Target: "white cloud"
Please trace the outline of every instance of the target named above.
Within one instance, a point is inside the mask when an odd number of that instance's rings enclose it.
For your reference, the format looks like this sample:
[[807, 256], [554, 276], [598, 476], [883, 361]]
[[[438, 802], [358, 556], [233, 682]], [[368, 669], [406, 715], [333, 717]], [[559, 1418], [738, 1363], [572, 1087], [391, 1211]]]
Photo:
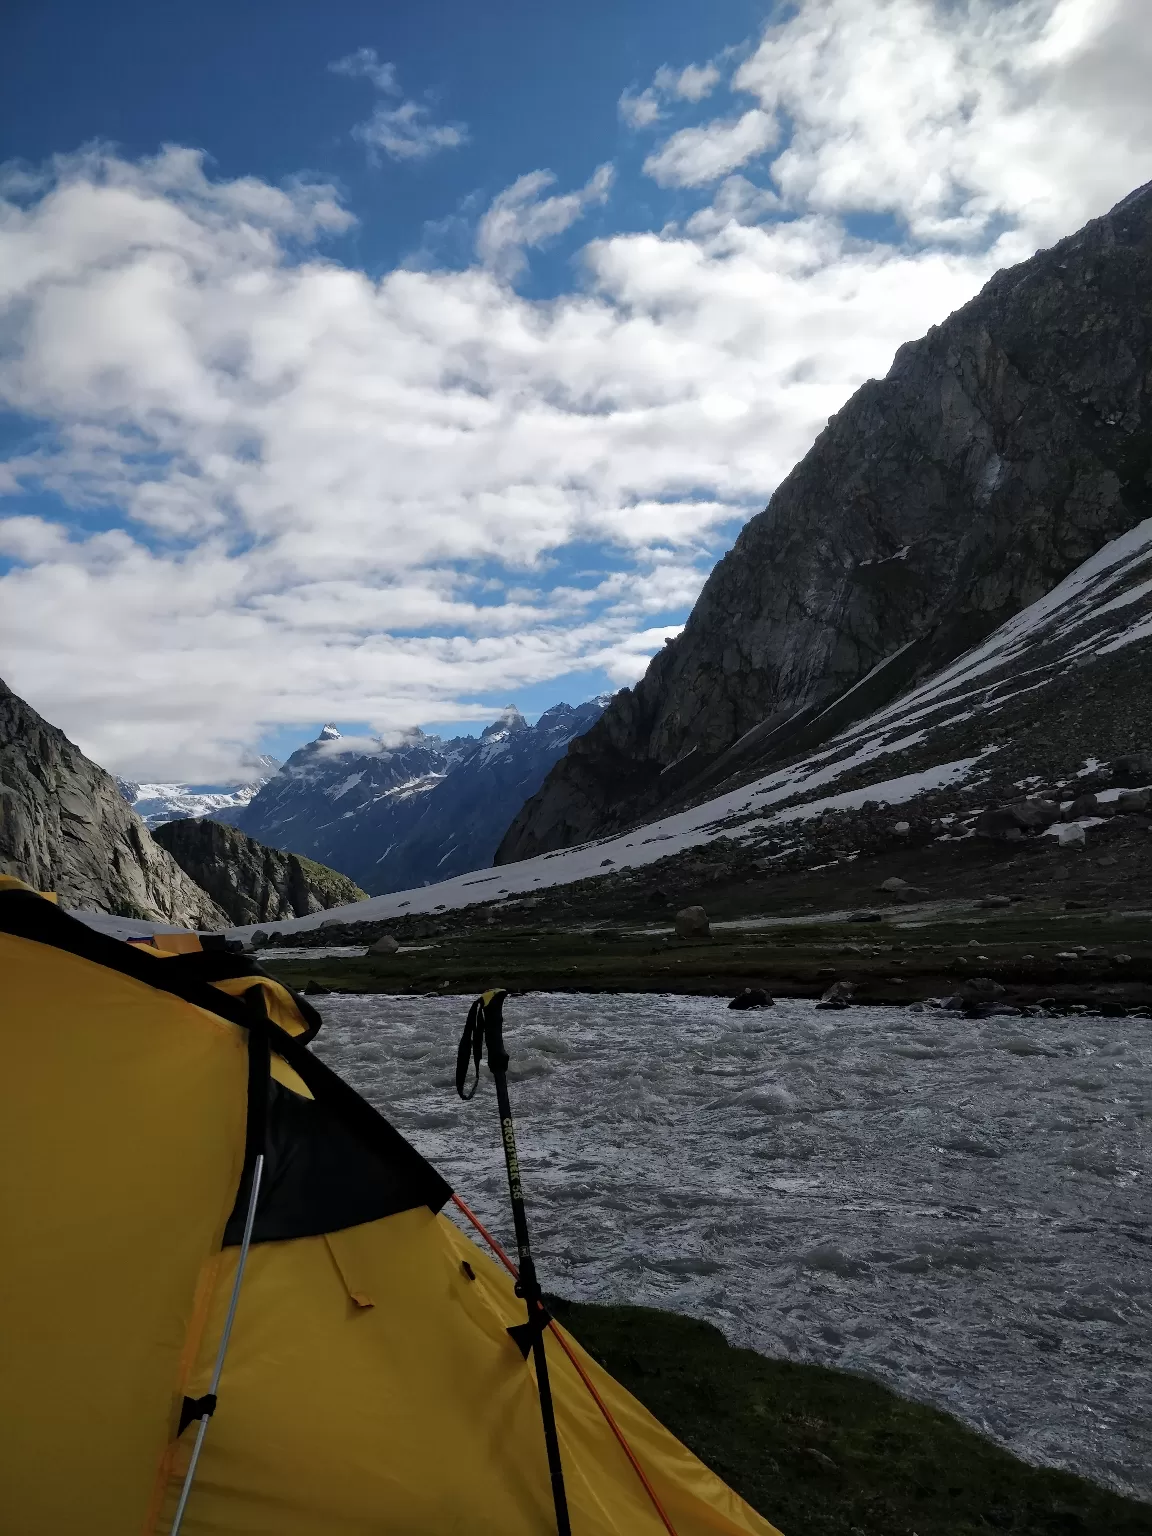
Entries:
[[329, 64], [330, 72], [352, 78], [363, 78], [369, 80], [376, 89], [387, 94], [400, 95], [396, 64], [379, 60], [376, 49], [365, 47], [361, 48]]
[[618, 112], [622, 121], [631, 128], [640, 129], [651, 127], [663, 117], [662, 100], [675, 99], [696, 103], [711, 93], [721, 80], [721, 72], [714, 63], [709, 62], [702, 66], [691, 64], [679, 70], [664, 65], [657, 70], [652, 85], [638, 92], [633, 87], [624, 91], [618, 100]]
[[[555, 236], [607, 189], [595, 177], [582, 191], [556, 195], [536, 172], [494, 202], [483, 262], [461, 271], [396, 269], [377, 279], [307, 246], [351, 222], [328, 186], [212, 180], [188, 149], [133, 163], [96, 150], [11, 179], [0, 210], [1, 402], [41, 424], [34, 443], [7, 464], [8, 483], [57, 492], [73, 509], [67, 534], [14, 493], [3, 503], [0, 548], [17, 567], [0, 578], [0, 674], [111, 768], [157, 779], [226, 777], [266, 727], [340, 717], [389, 731], [482, 713], [478, 700], [599, 666], [629, 681], [691, 602], [720, 544], [766, 496], [856, 384], [887, 369], [894, 349], [966, 300], [995, 268], [1102, 211], [1148, 175], [1152, 144], [1137, 5], [1017, 5], [1018, 52], [1007, 50], [1000, 7], [941, 8], [936, 19], [938, 104], [901, 98], [913, 128], [902, 153], [885, 103], [907, 91], [901, 47], [920, 47], [927, 2], [876, 3], [845, 43], [854, 7], [812, 0], [750, 55], [742, 85], [797, 125], [776, 156], [775, 195], [734, 173], [678, 227], [593, 240], [584, 251], [584, 285], [547, 301], [526, 300], [503, 279], [524, 252]], [[890, 209], [916, 225], [914, 242], [852, 236], [842, 216], [862, 207]], [[876, 116], [843, 75], [852, 46], [864, 50]], [[942, 139], [951, 134], [959, 180], [932, 182]], [[977, 93], [949, 95], [956, 70]]]
[[655, 89], [650, 87], [638, 93], [628, 89], [621, 94], [618, 103], [618, 112], [621, 119], [627, 126], [637, 129], [649, 127], [656, 123], [662, 116], [659, 97]]
[[710, 62], [702, 66], [689, 65], [678, 72], [664, 65], [658, 70], [655, 79], [655, 86], [665, 94], [695, 103], [709, 95], [720, 81], [721, 73], [714, 63]]
[[1020, 224], [1027, 243], [1050, 240], [1099, 210], [1101, 190], [1136, 186], [1152, 173], [1152, 28], [1142, 0], [969, 0], [958, 6], [941, 0], [807, 0], [792, 18], [766, 29], [759, 46], [734, 76], [734, 87], [757, 96], [762, 111], [788, 118], [793, 134], [771, 169], [777, 188], [792, 207], [836, 213], [870, 210], [896, 213], [918, 240], [980, 239], [1007, 220]]
[[[397, 162], [413, 162], [425, 160], [445, 149], [457, 148], [469, 141], [468, 129], [464, 123], [436, 123], [427, 105], [408, 98], [397, 105], [377, 104], [367, 120], [353, 127], [353, 136], [366, 146], [371, 158], [381, 152]], [[384, 96], [394, 97], [402, 96], [395, 64], [379, 60], [375, 49], [364, 47], [328, 65], [329, 71], [355, 79], [366, 79]]]
[[779, 136], [779, 126], [774, 114], [752, 108], [736, 119], [715, 120], [705, 125], [688, 127], [674, 134], [644, 162], [644, 171], [662, 186], [699, 187], [718, 180], [758, 157], [775, 144]]
[[468, 130], [463, 123], [435, 123], [427, 107], [409, 99], [395, 107], [377, 106], [368, 120], [356, 126], [353, 131], [355, 137], [372, 151], [379, 150], [396, 161], [418, 161], [427, 159], [444, 149], [456, 148], [468, 142]]
[[606, 202], [614, 177], [612, 164], [599, 166], [584, 187], [572, 193], [543, 197], [539, 195], [555, 184], [556, 177], [549, 171], [540, 170], [524, 175], [497, 196], [479, 222], [476, 240], [476, 252], [485, 267], [508, 280], [517, 276], [526, 264], [524, 249], [543, 247], [576, 222], [589, 207]]

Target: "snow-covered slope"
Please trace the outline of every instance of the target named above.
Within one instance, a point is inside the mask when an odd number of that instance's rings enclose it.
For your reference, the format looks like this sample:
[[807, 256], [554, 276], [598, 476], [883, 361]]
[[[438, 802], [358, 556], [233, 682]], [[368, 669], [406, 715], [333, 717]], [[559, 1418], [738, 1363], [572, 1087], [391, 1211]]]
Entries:
[[535, 892], [655, 862], [684, 849], [727, 837], [748, 843], [768, 862], [802, 845], [806, 826], [824, 811], [882, 803], [912, 807], [919, 798], [964, 785], [1025, 785], [1030, 771], [1075, 775], [1079, 766], [1135, 749], [1152, 750], [1152, 517], [1100, 550], [1039, 601], [1015, 616], [976, 647], [906, 694], [846, 730], [822, 748], [702, 804], [631, 831], [525, 861], [464, 873], [435, 885], [399, 891], [276, 927], [293, 932], [335, 919], [354, 921], [447, 910]]
[[332, 725], [295, 754], [247, 806], [226, 819], [266, 845], [309, 857], [344, 873], [372, 894], [422, 884], [490, 862], [509, 823], [574, 737], [586, 731], [601, 714], [606, 698], [575, 706], [560, 704], [545, 712], [533, 727], [511, 705], [480, 735], [445, 740], [416, 731], [397, 742], [348, 740]]
[[251, 781], [236, 785], [195, 785], [167, 782], [138, 782], [116, 779], [117, 786], [125, 799], [150, 828], [175, 820], [209, 817], [219, 821], [234, 822], [236, 813], [243, 810], [281, 766], [276, 759], [263, 755], [253, 767], [256, 771]]

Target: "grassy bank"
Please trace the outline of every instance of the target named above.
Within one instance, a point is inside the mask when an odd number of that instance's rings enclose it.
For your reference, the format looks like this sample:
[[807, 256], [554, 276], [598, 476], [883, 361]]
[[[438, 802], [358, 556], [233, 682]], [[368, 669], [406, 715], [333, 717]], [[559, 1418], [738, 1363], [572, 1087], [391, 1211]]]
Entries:
[[1032, 1467], [971, 1431], [947, 1414], [904, 1400], [874, 1382], [834, 1370], [767, 1359], [751, 1351], [731, 1348], [718, 1330], [705, 1323], [646, 1308], [596, 1306], [554, 1302], [555, 1316], [634, 1394], [716, 1472], [787, 1536], [1088, 1536], [1152, 1536], [1152, 1507], [1124, 1499], [1071, 1474]]
[[1013, 1000], [1028, 1003], [1052, 996], [1063, 1002], [1125, 1007], [1152, 1002], [1152, 926], [1146, 917], [1093, 913], [974, 909], [948, 918], [895, 911], [872, 923], [820, 922], [714, 929], [711, 940], [680, 941], [657, 921], [642, 929], [625, 923], [579, 928], [500, 926], [459, 929], [386, 956], [281, 959], [274, 948], [260, 952], [261, 964], [294, 987], [319, 986], [331, 991], [402, 993], [474, 993], [494, 984], [516, 991], [643, 991], [730, 995], [747, 986], [763, 987], [775, 996], [818, 996], [834, 979], [852, 980], [860, 1002], [904, 1003], [956, 991], [967, 977], [986, 976], [1001, 982]]

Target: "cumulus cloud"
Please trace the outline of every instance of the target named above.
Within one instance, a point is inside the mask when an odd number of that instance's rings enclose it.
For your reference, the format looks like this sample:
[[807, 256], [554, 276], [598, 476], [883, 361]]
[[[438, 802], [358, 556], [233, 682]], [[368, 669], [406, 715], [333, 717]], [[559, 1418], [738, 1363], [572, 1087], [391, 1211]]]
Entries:
[[651, 127], [663, 117], [662, 102], [676, 99], [693, 103], [701, 101], [714, 90], [721, 80], [721, 71], [712, 61], [702, 65], [691, 64], [678, 70], [665, 65], [657, 70], [652, 85], [641, 91], [630, 88], [624, 91], [618, 101], [619, 116], [626, 125], [635, 129]]
[[759, 107], [737, 119], [721, 118], [675, 133], [644, 163], [647, 172], [664, 185], [699, 186], [780, 149], [766, 169], [787, 207], [840, 215], [863, 211], [893, 213], [914, 239], [926, 241], [981, 241], [1010, 221], [1022, 230], [1021, 249], [1056, 237], [1098, 210], [1100, 186], [1129, 187], [1148, 179], [1152, 136], [1152, 93], [1140, 85], [1152, 77], [1152, 28], [1141, 0], [967, 0], [958, 6], [947, 0], [805, 0], [787, 19], [766, 28], [757, 46], [732, 77], [733, 89], [756, 97]]
[[476, 240], [476, 252], [484, 266], [506, 280], [514, 279], [526, 266], [525, 249], [543, 247], [576, 222], [590, 207], [606, 201], [614, 179], [612, 164], [599, 166], [584, 187], [572, 193], [543, 197], [539, 195], [555, 184], [556, 177], [550, 171], [538, 170], [524, 175], [497, 196], [479, 222]]
[[622, 93], [618, 101], [618, 112], [621, 119], [626, 125], [635, 129], [642, 129], [654, 125], [662, 116], [659, 96], [654, 88], [650, 87], [642, 91], [627, 90]]
[[674, 134], [644, 162], [644, 171], [662, 186], [698, 187], [720, 179], [760, 156], [778, 140], [779, 126], [775, 114], [752, 108], [736, 119], [715, 120], [705, 125], [688, 127]]
[[[408, 99], [394, 104], [378, 103], [367, 120], [354, 126], [353, 136], [366, 146], [372, 159], [382, 153], [395, 161], [410, 162], [425, 160], [445, 149], [456, 148], [468, 142], [468, 129], [464, 123], [436, 123], [427, 104]], [[355, 79], [367, 79], [379, 93], [393, 98], [402, 96], [395, 64], [379, 60], [375, 49], [363, 47], [327, 66], [331, 72]]]
[[[607, 190], [604, 181], [561, 195], [536, 172], [494, 201], [481, 260], [461, 271], [397, 269], [374, 279], [323, 247], [351, 218], [329, 186], [214, 179], [189, 149], [134, 162], [97, 150], [9, 178], [0, 212], [1, 402], [37, 425], [6, 467], [8, 494], [0, 515], [0, 674], [104, 763], [138, 777], [224, 778], [267, 727], [336, 717], [400, 732], [431, 719], [477, 718], [483, 698], [599, 667], [628, 682], [680, 621], [714, 558], [857, 384], [887, 369], [894, 349], [965, 301], [997, 267], [1070, 230], [1147, 178], [1152, 142], [1136, 4], [929, 5], [926, 0], [878, 0], [846, 42], [856, 9], [837, 0], [810, 0], [749, 51], [740, 82], [760, 113], [794, 124], [773, 148], [773, 189], [731, 172], [676, 225], [589, 242], [580, 287], [543, 302], [527, 299], [506, 281], [523, 254], [555, 236]], [[903, 150], [848, 89], [851, 49], [865, 49], [879, 119], [906, 79], [907, 30], [931, 22], [938, 101], [903, 101], [914, 127]], [[845, 216], [867, 206], [898, 214], [915, 238], [861, 238]], [[933, 178], [943, 134], [956, 146], [953, 179]], [[68, 529], [20, 492], [61, 498]], [[1018, 48], [1004, 42], [1011, 9]]]
[[662, 65], [655, 77], [655, 86], [666, 95], [695, 103], [703, 99], [712, 92], [721, 79], [720, 71], [714, 63], [710, 62], [702, 66], [691, 64], [678, 71]]

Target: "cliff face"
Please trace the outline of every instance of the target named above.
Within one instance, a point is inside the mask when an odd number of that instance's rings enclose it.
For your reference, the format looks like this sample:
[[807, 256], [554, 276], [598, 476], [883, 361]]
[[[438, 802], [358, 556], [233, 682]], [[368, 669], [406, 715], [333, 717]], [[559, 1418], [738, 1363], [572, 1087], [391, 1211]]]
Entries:
[[576, 741], [512, 824], [497, 854], [497, 863], [524, 858], [639, 821], [832, 734], [957, 655], [1047, 590], [1094, 551], [1152, 511], [1152, 190], [1151, 183], [1059, 245], [995, 276], [978, 296], [921, 340], [901, 347], [885, 380], [867, 382], [847, 403], [713, 571], [680, 637], [666, 646], [634, 689], [621, 691], [592, 730]]
[[234, 926], [270, 922], [303, 916], [363, 899], [365, 895], [348, 877], [312, 860], [264, 846], [237, 829], [205, 818], [170, 821], [154, 829], [153, 836], [192, 879], [210, 893]]
[[91, 761], [58, 729], [50, 725], [0, 681], [0, 867], [39, 889], [56, 891], [63, 906], [154, 920], [184, 927], [217, 929], [226, 925], [226, 915], [153, 840], [138, 816], [127, 806], [113, 778]]

